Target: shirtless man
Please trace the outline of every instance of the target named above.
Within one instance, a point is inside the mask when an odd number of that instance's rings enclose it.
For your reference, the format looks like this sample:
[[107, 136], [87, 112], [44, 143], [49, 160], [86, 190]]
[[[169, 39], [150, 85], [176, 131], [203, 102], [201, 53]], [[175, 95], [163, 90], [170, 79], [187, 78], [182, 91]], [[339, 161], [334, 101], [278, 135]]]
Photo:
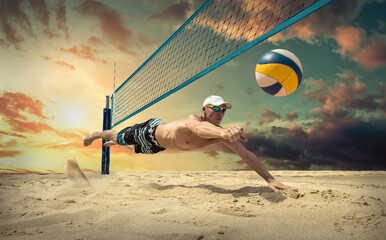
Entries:
[[204, 102], [201, 116], [195, 115], [191, 115], [184, 119], [177, 120], [169, 123], [166, 123], [159, 119], [151, 119], [143, 123], [128, 127], [122, 130], [118, 133], [112, 130], [108, 130], [101, 132], [95, 132], [85, 138], [83, 142], [85, 147], [91, 145], [94, 140], [101, 138], [108, 140], [104, 146], [119, 145], [125, 146], [137, 153], [154, 154], [167, 148], [171, 148], [179, 150], [189, 150], [201, 148], [211, 144], [218, 143], [224, 144], [234, 152], [240, 156], [244, 161], [268, 183], [269, 188], [276, 192], [279, 190], [288, 190], [297, 191], [299, 189], [285, 185], [274, 179], [259, 160], [256, 155], [246, 149], [240, 141], [248, 141], [241, 126], [234, 126], [225, 129], [220, 126], [222, 120], [227, 109], [231, 109], [231, 104], [226, 102], [219, 96], [209, 96]]

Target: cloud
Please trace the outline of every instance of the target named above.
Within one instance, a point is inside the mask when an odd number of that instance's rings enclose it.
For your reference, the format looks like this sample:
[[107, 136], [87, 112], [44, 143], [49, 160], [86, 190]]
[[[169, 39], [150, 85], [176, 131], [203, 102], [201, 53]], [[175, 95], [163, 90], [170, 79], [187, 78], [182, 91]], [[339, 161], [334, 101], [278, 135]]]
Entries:
[[26, 13], [22, 10], [23, 0], [15, 0], [13, 1], [2, 1], [0, 9], [0, 27], [5, 38], [0, 41], [3, 45], [7, 47], [11, 44], [17, 49], [20, 49], [20, 43], [25, 41], [24, 37], [17, 34], [17, 27], [20, 27], [28, 33], [28, 35], [33, 36], [32, 27], [29, 18]]
[[14, 151], [0, 150], [0, 158], [11, 157], [15, 157], [20, 155], [23, 153], [20, 151]]
[[266, 123], [270, 123], [274, 121], [276, 119], [281, 119], [280, 114], [278, 113], [276, 113], [268, 109], [263, 109], [262, 113], [259, 116], [259, 125], [262, 125]]
[[[79, 140], [83, 138], [77, 133], [65, 130], [59, 130], [54, 128], [45, 121], [54, 118], [46, 113], [45, 105], [39, 100], [18, 92], [15, 93], [4, 91], [0, 93], [0, 116], [9, 127], [13, 131], [17, 132], [37, 134], [43, 131], [50, 131], [66, 139]], [[25, 136], [15, 133], [8, 133], [2, 130], [0, 134], [25, 138]], [[84, 131], [80, 133], [84, 135]]]
[[71, 70], [75, 70], [75, 67], [72, 65], [63, 61], [54, 61], [54, 63], [60, 66], [64, 66], [70, 68]]
[[386, 66], [386, 46], [385, 42], [386, 35], [378, 34], [372, 30], [374, 36], [368, 37], [365, 29], [358, 27], [351, 26], [350, 22], [356, 18], [362, 10], [365, 5], [375, 1], [343, 0], [341, 1], [334, 1], [310, 15], [305, 19], [295, 24], [286, 30], [277, 34], [274, 38], [270, 38], [271, 41], [283, 41], [294, 38], [298, 38], [310, 43], [316, 42], [316, 37], [319, 36], [326, 39], [334, 39], [338, 46], [337, 52], [344, 57], [348, 57], [362, 66], [363, 68], [371, 71], [378, 68]]
[[204, 151], [204, 155], [205, 153], [208, 157], [212, 157], [216, 159], [219, 159], [218, 155], [220, 154], [216, 151], [212, 151], [214, 150], [210, 151]]
[[14, 139], [12, 139], [6, 142], [0, 143], [0, 147], [5, 148], [7, 148], [12, 147], [17, 145], [17, 141]]
[[340, 47], [337, 51], [344, 56], [348, 56], [352, 60], [356, 61], [364, 68], [369, 70], [373, 70], [381, 67], [386, 66], [386, 35], [377, 35], [374, 37], [367, 38], [365, 30], [361, 28], [357, 28], [350, 26], [341, 26], [337, 28], [334, 37]]
[[49, 25], [50, 15], [46, 2], [43, 0], [31, 0], [27, 1], [29, 2], [31, 9], [32, 9], [38, 24], [44, 27], [43, 33], [50, 38], [59, 37], [59, 36], [49, 29]]
[[49, 118], [44, 111], [45, 106], [40, 100], [32, 98], [22, 93], [15, 93], [11, 92], [3, 91], [0, 96], [0, 114], [7, 119], [11, 120], [16, 119], [23, 120], [27, 120], [26, 114], [30, 115], [35, 116], [41, 119], [47, 119]]
[[122, 51], [130, 54], [137, 55], [128, 47], [132, 44], [133, 36], [132, 30], [125, 27], [126, 23], [122, 19], [120, 13], [116, 10], [108, 6], [103, 3], [91, 0], [87, 0], [80, 5], [77, 9], [81, 14], [90, 17], [98, 19], [100, 28], [102, 32], [103, 37], [105, 38], [112, 44]]
[[[24, 94], [20, 93], [15, 93], [3, 91], [0, 96], [0, 115], [11, 128], [13, 131], [20, 132], [26, 132], [39, 133], [43, 130], [55, 130], [44, 121], [49, 118], [44, 111], [44, 104], [40, 100], [34, 99]], [[32, 121], [27, 119], [34, 117], [38, 119], [38, 121]]]
[[[345, 71], [331, 82], [315, 81], [311, 89], [306, 91], [304, 95], [308, 102], [314, 102], [322, 105], [311, 110], [310, 113], [315, 119], [311, 128], [304, 130], [301, 126], [292, 125], [287, 128], [272, 126], [270, 134], [254, 132], [248, 135], [249, 142], [244, 143], [246, 147], [270, 165], [279, 169], [309, 169], [313, 166], [328, 166], [332, 168], [350, 170], [365, 170], [386, 169], [386, 154], [384, 150], [386, 145], [383, 139], [386, 134], [386, 115], [384, 111], [386, 105], [385, 86], [381, 83], [377, 85], [378, 92], [370, 93], [364, 84], [350, 71]], [[276, 116], [266, 109], [265, 114], [269, 119], [269, 115]]]
[[94, 36], [91, 36], [88, 40], [90, 43], [96, 46], [97, 45], [104, 45], [104, 43], [98, 38]]
[[339, 1], [333, 1], [305, 18], [305, 19], [298, 22], [286, 30], [280, 33], [280, 38], [275, 40], [285, 40], [293, 38], [298, 38], [304, 40], [308, 42], [313, 42], [316, 35], [323, 36], [329, 38], [335, 33], [337, 28], [341, 26], [349, 26], [349, 23], [358, 16], [364, 6], [371, 1], [351, 0], [343, 0]]
[[296, 119], [297, 117], [298, 119], [298, 112], [288, 112], [286, 116], [286, 118], [288, 121], [292, 121]]
[[336, 51], [340, 53], [343, 55], [347, 53], [348, 52], [354, 52], [358, 50], [356, 49], [359, 49], [363, 42], [366, 37], [366, 33], [364, 29], [357, 28], [350, 26], [340, 26], [334, 31], [336, 31], [335, 36], [335, 38], [337, 42], [340, 46], [341, 48]]
[[[359, 15], [365, 5], [375, 1], [369, 0], [365, 1], [355, 0], [343, 0], [339, 1], [334, 1], [328, 4], [287, 29], [267, 39], [274, 42], [283, 41], [295, 38], [301, 39], [311, 44], [315, 43], [321, 39], [335, 39], [338, 46], [337, 52], [344, 57], [348, 57], [359, 64], [365, 69], [370, 71], [385, 66], [386, 62], [386, 45], [385, 34], [379, 34], [373, 30], [372, 33], [374, 35], [368, 38], [366, 30], [359, 27], [354, 27], [349, 24]], [[302, 9], [303, 7], [294, 2], [282, 9], [280, 4], [275, 4], [268, 0], [259, 2], [256, 7], [254, 3], [246, 4], [241, 1], [224, 6], [222, 10], [217, 10], [217, 15], [213, 16], [207, 15], [204, 16], [198, 15], [195, 21], [227, 39], [226, 42], [233, 43], [231, 40], [244, 42], [253, 40], [267, 32], [287, 17], [297, 12], [289, 9]], [[219, 20], [218, 16], [225, 16]], [[208, 5], [209, 10], [212, 5]]]
[[223, 91], [225, 88], [225, 86], [221, 84], [218, 84], [216, 87], [217, 89]]
[[56, 131], [51, 126], [43, 121], [39, 122], [33, 121], [22, 121], [15, 119], [12, 120], [8, 119], [7, 120], [8, 124], [11, 126], [14, 131], [21, 132], [36, 133], [40, 133], [43, 131]]
[[56, 8], [55, 7], [57, 25], [58, 29], [61, 29], [65, 34], [66, 39], [69, 39], [69, 34], [68, 29], [66, 23], [67, 20], [66, 15], [66, 10], [65, 1], [63, 0], [61, 0], [57, 2], [59, 3], [58, 4]]
[[179, 21], [184, 21], [186, 17], [187, 13], [189, 9], [189, 4], [186, 2], [182, 2], [180, 3], [175, 3], [166, 7], [161, 13], [154, 15], [149, 16], [147, 19], [151, 21], [166, 21], [170, 22]]
[[[36, 39], [40, 35], [36, 32], [42, 31], [43, 34], [49, 38], [60, 37], [53, 29], [50, 29], [50, 10], [44, 0], [14, 0], [12, 1], [2, 1], [0, 9], [0, 29], [2, 29], [2, 34], [4, 38], [0, 38], [0, 44], [5, 47], [12, 46], [19, 50], [21, 49], [21, 44], [26, 41], [26, 39], [31, 37]], [[68, 38], [68, 30], [66, 26], [66, 19], [65, 15], [66, 13], [64, 1], [60, 1], [55, 8], [57, 27], [65, 32], [67, 40]]]
[[[212, 4], [209, 4], [207, 8], [209, 12], [214, 12], [214, 14], [198, 15], [194, 21], [211, 29], [218, 34], [232, 40], [251, 41], [268, 32], [279, 23], [294, 15], [306, 7], [310, 6], [313, 2], [301, 3], [294, 1], [289, 5], [283, 2], [278, 1], [265, 0], [257, 3], [253, 2], [237, 1], [232, 2], [217, 9], [213, 9]], [[308, 35], [309, 27], [298, 27], [298, 30]], [[280, 36], [283, 37], [282, 33]]]
[[[43, 174], [42, 172], [38, 171], [34, 171], [26, 169], [18, 168], [13, 167], [8, 165], [2, 164], [0, 164], [0, 173], [4, 173], [19, 174], [31, 174], [29, 173], [36, 174]], [[56, 172], [51, 170], [46, 169], [46, 171], [51, 172]], [[3, 166], [6, 167], [8, 168], [3, 168]]]
[[325, 83], [322, 81], [314, 81], [314, 87], [310, 90], [305, 91], [303, 95], [309, 100], [323, 104], [322, 106], [311, 110], [311, 113], [316, 116], [325, 119], [334, 119], [338, 117], [343, 117], [350, 116], [359, 109], [366, 112], [380, 111], [380, 112], [384, 111], [384, 108], [386, 100], [386, 96], [381, 94], [369, 94], [365, 84], [359, 81], [352, 71], [346, 71], [338, 75], [338, 79], [334, 80], [334, 84], [329, 83]]
[[372, 121], [368, 122], [356, 121], [342, 121], [331, 126], [331, 122], [323, 122], [317, 125], [311, 133], [308, 133], [299, 127], [289, 129], [277, 127], [272, 127], [270, 135], [258, 134], [249, 137], [249, 141], [243, 144], [250, 150], [270, 165], [278, 168], [307, 170], [313, 165], [324, 165], [333, 166], [341, 169], [348, 170], [379, 169], [386, 169], [386, 165], [384, 161], [386, 155], [383, 150], [386, 147], [382, 138], [386, 132], [386, 125], [384, 121]]
[[92, 48], [89, 46], [85, 45], [81, 45], [78, 49], [77, 45], [70, 48], [60, 48], [59, 51], [70, 53], [80, 58], [89, 60], [94, 61], [99, 61], [105, 64], [107, 64], [108, 63], [104, 60], [97, 58], [96, 55], [98, 52], [97, 50]]
[[247, 112], [249, 113], [245, 114], [245, 117], [249, 119], [252, 119], [253, 117], [253, 113]]
[[369, 39], [369, 43], [364, 47], [357, 50], [352, 53], [352, 60], [356, 61], [357, 62], [364, 68], [369, 70], [373, 70], [386, 66], [386, 35], [382, 35], [380, 39], [372, 38]]
[[8, 133], [4, 131], [0, 131], [0, 134], [11, 136], [22, 138], [26, 138], [26, 136], [14, 133]]
[[[71, 70], [75, 70], [75, 67], [72, 65], [64, 61], [53, 61], [53, 63], [60, 66], [64, 66], [70, 68]], [[44, 60], [52, 62], [50, 61], [53, 59], [47, 56], [41, 56]]]

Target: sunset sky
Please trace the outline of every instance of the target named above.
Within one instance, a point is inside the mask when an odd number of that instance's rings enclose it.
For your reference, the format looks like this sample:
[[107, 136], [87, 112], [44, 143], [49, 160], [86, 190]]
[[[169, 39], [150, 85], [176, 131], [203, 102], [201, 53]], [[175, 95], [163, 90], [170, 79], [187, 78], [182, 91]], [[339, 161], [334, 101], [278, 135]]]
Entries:
[[[234, 107], [225, 114], [222, 126], [240, 125], [246, 130], [249, 140], [244, 145], [258, 156], [269, 170], [309, 170], [340, 169], [347, 170], [378, 169], [386, 170], [386, 33], [385, 0], [336, 0], [287, 29], [251, 49], [184, 88], [114, 128], [117, 132], [127, 126], [156, 117], [168, 122], [194, 114], [200, 114], [203, 101], [209, 95], [220, 95]], [[0, 5], [0, 131], [0, 172], [62, 172], [66, 156], [75, 157], [83, 170], [100, 171], [101, 157], [101, 141], [96, 141], [92, 146], [85, 148], [82, 143], [83, 138], [93, 131], [102, 129], [102, 115], [106, 96], [113, 93], [114, 62], [116, 62], [116, 88], [123, 82], [205, 2], [203, 1], [150, 0], [138, 1], [113, 0], [109, 1], [88, 1], [1, 0]], [[197, 151], [179, 152], [170, 149], [155, 155], [133, 154], [123, 147], [115, 146], [111, 148], [111, 160], [110, 171], [147, 170], [239, 170], [248, 169], [246, 164], [237, 156], [222, 146], [215, 145]], [[265, 52], [276, 48], [286, 49], [294, 53], [302, 62], [304, 74], [302, 83], [294, 93], [285, 97], [273, 97], [262, 91], [256, 83], [254, 72], [257, 61]]]

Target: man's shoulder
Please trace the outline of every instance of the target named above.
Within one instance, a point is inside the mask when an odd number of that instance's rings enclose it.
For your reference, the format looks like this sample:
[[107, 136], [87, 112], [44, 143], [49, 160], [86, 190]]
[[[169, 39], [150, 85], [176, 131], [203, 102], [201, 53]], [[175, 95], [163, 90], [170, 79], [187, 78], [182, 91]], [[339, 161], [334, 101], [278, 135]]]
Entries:
[[186, 118], [184, 120], [185, 123], [194, 122], [200, 122], [202, 121], [201, 116], [193, 114], [191, 114]]
[[188, 120], [196, 120], [201, 121], [201, 117], [199, 115], [191, 114], [185, 119]]
[[201, 120], [200, 116], [192, 114], [187, 117], [182, 119], [180, 119], [176, 120], [172, 122], [168, 123], [168, 125], [179, 126], [185, 126], [187, 122], [201, 121]]

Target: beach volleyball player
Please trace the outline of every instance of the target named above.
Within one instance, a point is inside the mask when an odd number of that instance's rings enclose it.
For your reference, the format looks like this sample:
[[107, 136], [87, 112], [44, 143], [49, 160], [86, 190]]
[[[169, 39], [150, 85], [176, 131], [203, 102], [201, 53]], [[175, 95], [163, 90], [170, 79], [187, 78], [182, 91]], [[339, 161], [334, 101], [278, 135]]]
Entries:
[[83, 142], [85, 147], [91, 145], [94, 140], [101, 138], [108, 140], [105, 144], [106, 146], [117, 145], [125, 146], [137, 153], [154, 154], [169, 148], [180, 150], [187, 150], [198, 149], [214, 143], [220, 143], [224, 144], [234, 152], [240, 156], [244, 161], [266, 181], [271, 189], [276, 192], [279, 190], [290, 190], [297, 191], [296, 188], [285, 185], [274, 179], [272, 175], [268, 172], [256, 155], [246, 149], [240, 141], [247, 141], [243, 129], [239, 126], [233, 126], [229, 128], [222, 128], [220, 124], [227, 109], [231, 109], [231, 104], [224, 101], [223, 97], [217, 96], [210, 96], [203, 102], [202, 113], [200, 116], [192, 114], [186, 118], [167, 123], [157, 118], [151, 119], [143, 123], [138, 124], [125, 128], [119, 132], [112, 130], [108, 130], [100, 132], [95, 132], [86, 137]]

